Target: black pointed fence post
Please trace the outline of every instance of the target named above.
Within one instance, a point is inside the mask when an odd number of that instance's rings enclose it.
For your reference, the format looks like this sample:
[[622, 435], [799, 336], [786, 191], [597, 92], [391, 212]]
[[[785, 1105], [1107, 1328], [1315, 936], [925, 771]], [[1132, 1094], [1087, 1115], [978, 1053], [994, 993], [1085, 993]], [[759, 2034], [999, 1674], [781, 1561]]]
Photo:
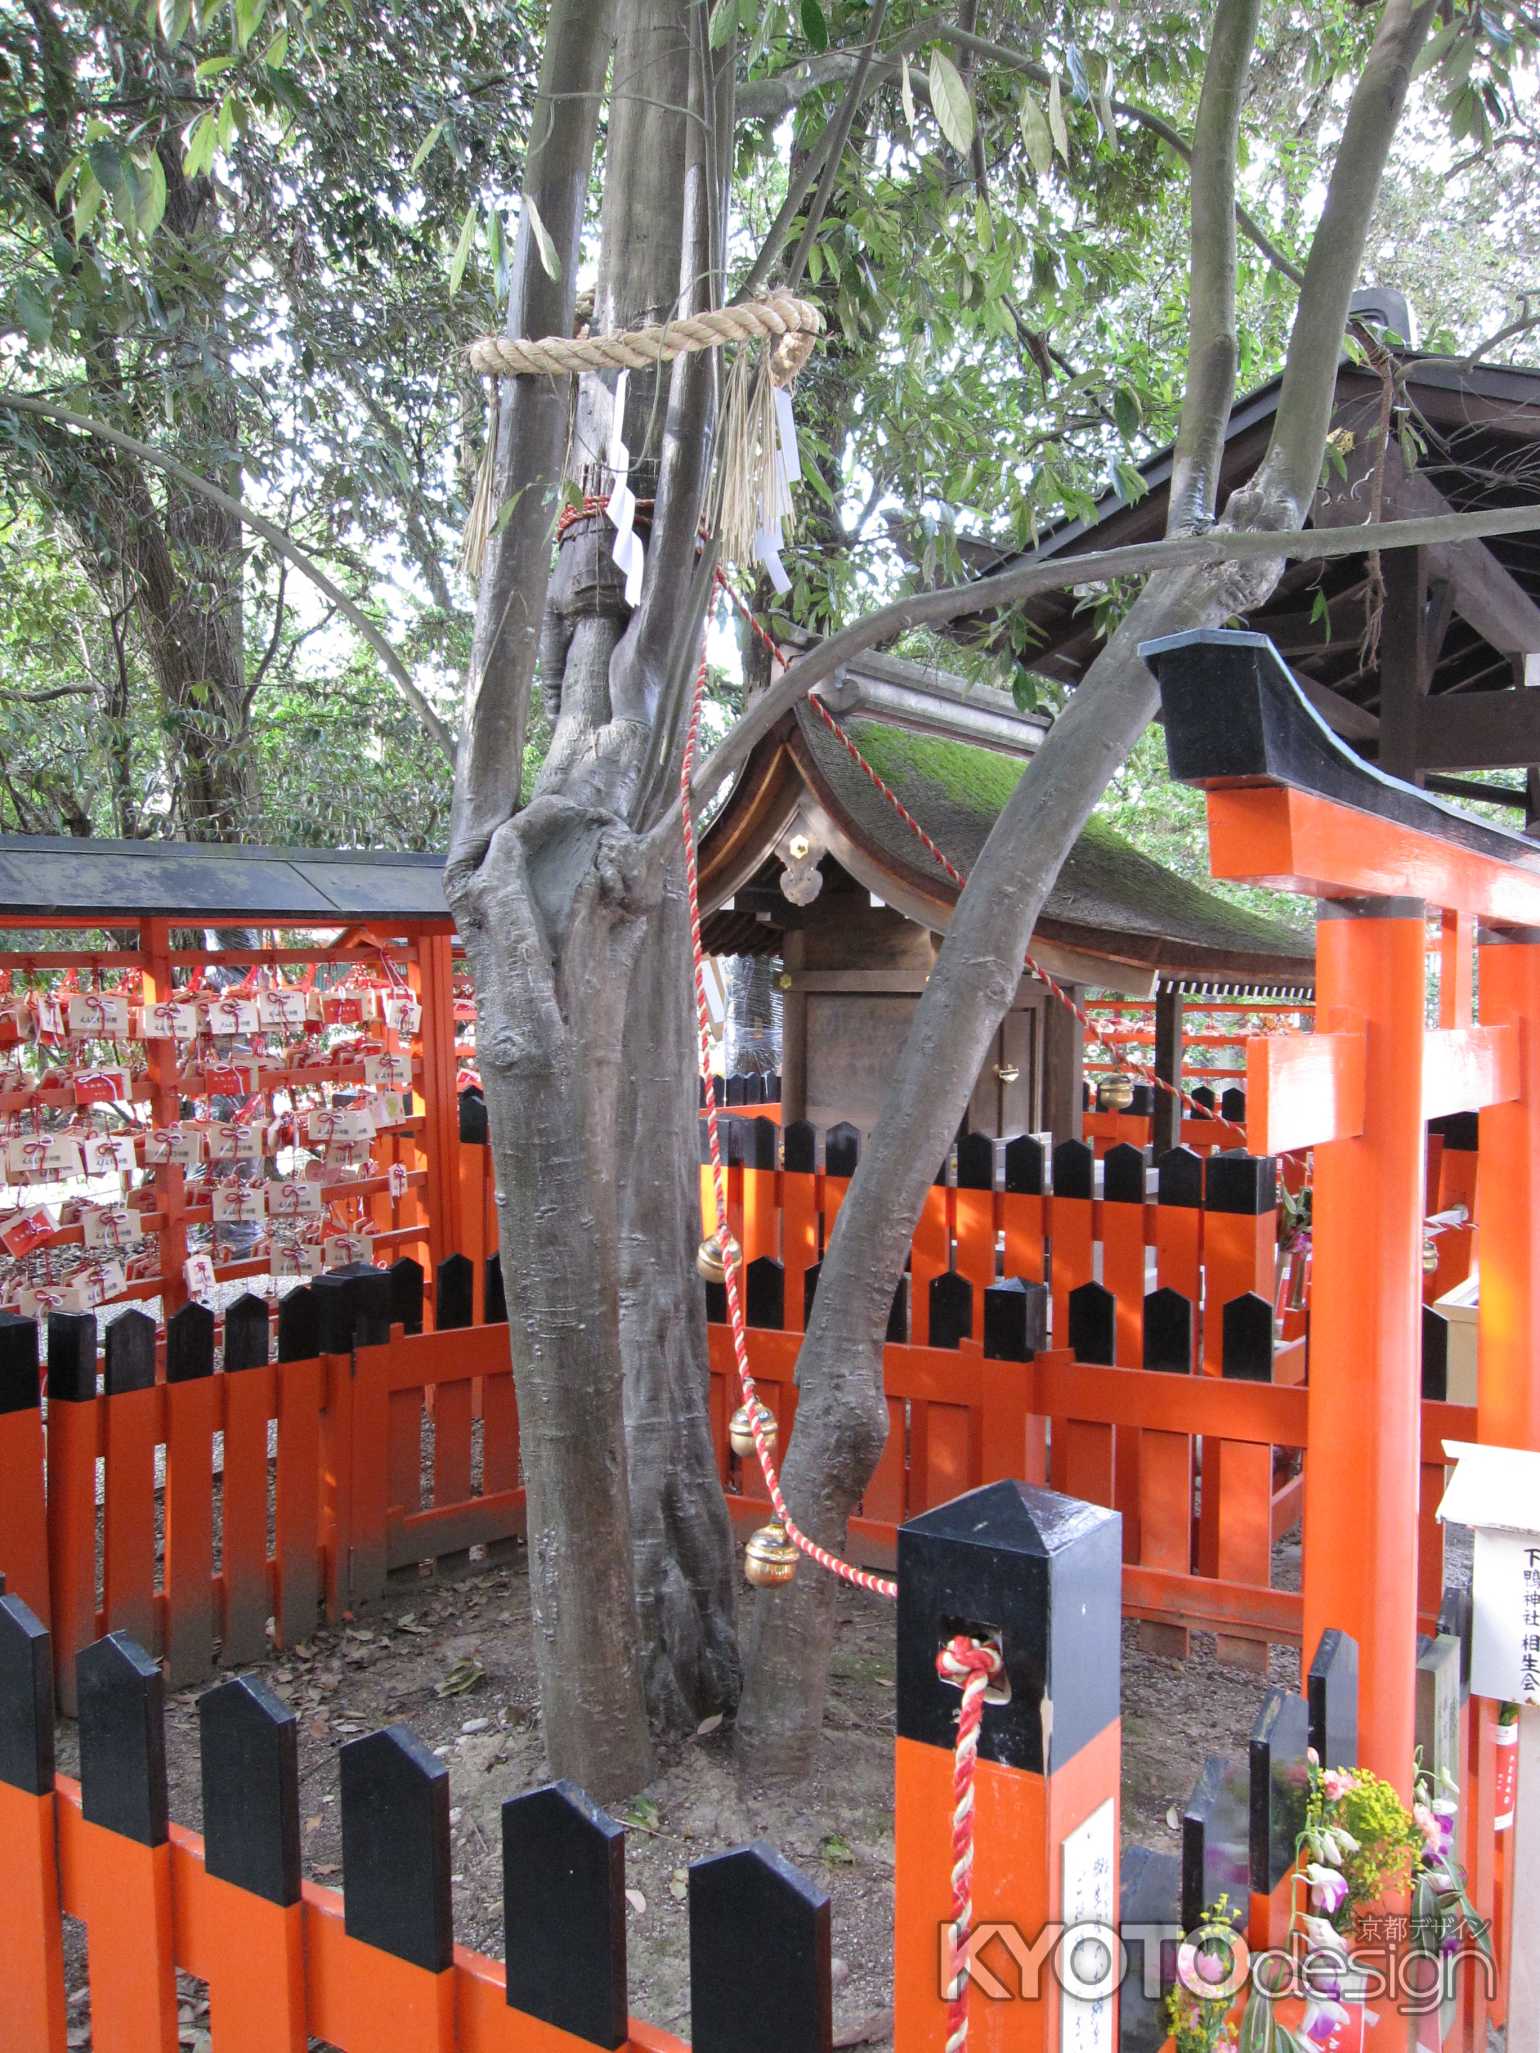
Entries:
[[506, 1987], [507, 2005], [606, 2050], [621, 2046], [628, 2032], [624, 1831], [574, 1784], [561, 1781], [504, 1802], [502, 1813]]
[[349, 1742], [340, 1751], [345, 1925], [348, 1935], [433, 1975], [447, 1972], [453, 1960], [448, 1769], [403, 1728], [397, 1725]]
[[1184, 1932], [1203, 1924], [1205, 1910], [1221, 1895], [1228, 1895], [1235, 1921], [1243, 1927], [1247, 1918], [1250, 1869], [1250, 1823], [1251, 1785], [1249, 1763], [1211, 1755], [1206, 1760], [1183, 1814], [1181, 1916]]
[[8, 2042], [20, 2048], [56, 2049], [66, 2044], [66, 2009], [55, 1826], [52, 1656], [46, 1629], [19, 1596], [0, 1596], [0, 1905], [4, 1905], [3, 2008]]
[[1271, 1689], [1254, 1726], [1249, 1745], [1251, 1942], [1285, 1946], [1293, 1912], [1292, 1878], [1298, 1837], [1303, 1828], [1307, 1793], [1308, 1705], [1296, 1690]]
[[210, 1309], [194, 1299], [167, 1320], [165, 1409], [167, 1418], [164, 1567], [166, 1600], [165, 1649], [169, 1682], [174, 1689], [207, 1675], [215, 1664], [213, 1443], [217, 1425], [219, 1393], [214, 1383], [215, 1317]]
[[473, 1317], [473, 1266], [469, 1258], [462, 1254], [452, 1254], [439, 1263], [436, 1273], [435, 1296], [435, 1328], [440, 1331], [460, 1329], [471, 1325]]
[[[307, 2045], [304, 1931], [302, 1903], [297, 1728], [296, 1716], [256, 1678], [242, 1677], [216, 1686], [199, 1699], [205, 1864], [208, 1875], [242, 1892], [238, 1918], [211, 1921], [211, 1933], [227, 1955], [229, 1981], [217, 1971], [210, 1977], [214, 2044], [220, 2044], [222, 2022], [239, 2005], [260, 2001], [264, 2028], [276, 2049]], [[233, 2038], [240, 2043], [240, 2023], [232, 2016]]]
[[[1147, 1429], [1140, 1434], [1139, 1471], [1140, 1511], [1139, 1561], [1145, 1566], [1187, 1575], [1192, 1566], [1193, 1441], [1188, 1433]], [[1146, 1295], [1143, 1330], [1143, 1368], [1184, 1375], [1193, 1372], [1196, 1326], [1193, 1301], [1178, 1290], [1162, 1286]], [[1190, 1648], [1188, 1628], [1159, 1618], [1140, 1622], [1139, 1635], [1142, 1651], [1172, 1660], [1185, 1660]]]
[[156, 1391], [156, 1322], [138, 1309], [128, 1309], [106, 1324], [103, 1347], [105, 1406], [103, 1438], [107, 1455], [102, 1521], [104, 1554], [113, 1572], [104, 1576], [108, 1625], [145, 1646], [160, 1651], [155, 1589], [157, 1570], [155, 1532], [142, 1508], [156, 1497], [156, 1422], [161, 1402]]
[[114, 2043], [126, 2047], [175, 2047], [178, 2032], [162, 1674], [157, 1664], [127, 1636], [114, 1633], [86, 1648], [77, 1661], [81, 1814], [102, 1835], [83, 1866], [80, 1910], [90, 1934], [93, 2013], [113, 2019]]
[[[1115, 1512], [1015, 1481], [996, 1481], [910, 1520], [899, 1532], [895, 1788], [895, 1978], [898, 2045], [940, 2047], [948, 2037], [940, 1939], [951, 1912], [953, 1773], [959, 1694], [937, 1671], [937, 1654], [957, 1634], [997, 1645], [1004, 1674], [983, 1707], [974, 1790], [973, 1895], [976, 1928], [1004, 1920], [1032, 1946], [1052, 1917], [1111, 1924], [1117, 1917], [1117, 1796], [1120, 1766], [1121, 1519]], [[1076, 2042], [1082, 2021], [1094, 2042], [1102, 2013], [1080, 2008], [1112, 1997], [1074, 1990], [1075, 2017], [1062, 2012], [1056, 1986], [1046, 2002], [1012, 2002], [1012, 2044], [1032, 2053], [1059, 2042], [1058, 2019], [1066, 2016], [1065, 2045]], [[986, 2007], [975, 1989], [975, 2016]]]
[[830, 1899], [766, 1844], [758, 1843], [695, 1861], [689, 1868], [691, 2035], [694, 2053], [832, 2053]]
[[28, 1600], [45, 1618], [50, 1612], [46, 1496], [44, 1486], [45, 1443], [42, 1423], [38, 1325], [35, 1320], [0, 1312], [0, 1478], [0, 1569], [11, 1592]]
[[97, 1516], [96, 1493], [100, 1398], [97, 1393], [97, 1323], [93, 1313], [51, 1313], [47, 1325], [47, 1483], [50, 1586], [49, 1607], [55, 1667], [55, 1691], [60, 1712], [73, 1717], [76, 1706], [76, 1655], [97, 1636]]
[[1330, 1630], [1323, 1633], [1306, 1674], [1306, 1696], [1309, 1709], [1310, 1743], [1323, 1767], [1350, 1767], [1358, 1760], [1358, 1712], [1359, 1650], [1356, 1640], [1345, 1632]]

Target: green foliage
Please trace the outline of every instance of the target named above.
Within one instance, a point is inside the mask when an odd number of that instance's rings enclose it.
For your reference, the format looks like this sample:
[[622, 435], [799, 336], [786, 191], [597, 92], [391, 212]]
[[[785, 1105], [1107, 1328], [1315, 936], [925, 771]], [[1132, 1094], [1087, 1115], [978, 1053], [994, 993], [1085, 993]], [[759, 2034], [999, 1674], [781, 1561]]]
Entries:
[[1334, 1770], [1312, 1765], [1302, 1843], [1312, 1859], [1339, 1869], [1348, 1891], [1345, 1905], [1334, 1915], [1340, 1930], [1351, 1930], [1353, 1917], [1382, 1903], [1387, 1896], [1408, 1888], [1424, 1844], [1415, 1820], [1393, 1785], [1362, 1767]]
[[[167, 450], [264, 507], [359, 598], [386, 594], [390, 631], [414, 645], [447, 706], [471, 597], [451, 570], [481, 435], [482, 392], [455, 367], [459, 342], [498, 317], [546, 9], [530, 0], [479, 10], [451, 0], [351, 9], [344, 0], [106, 0], [90, 13], [0, 0], [0, 363], [23, 389], [46, 390]], [[1144, 490], [1139, 465], [1175, 431], [1186, 357], [1188, 169], [1151, 122], [1191, 135], [1210, 10], [997, 3], [979, 21], [990, 41], [1036, 66], [1032, 74], [947, 38], [922, 0], [891, 0], [873, 89], [862, 104], [802, 281], [830, 327], [796, 393], [807, 486], [782, 619], [821, 630], [909, 584], [941, 581]], [[328, 768], [296, 831], [360, 834], [388, 817], [400, 779], [347, 750], [370, 720], [403, 777], [424, 768], [372, 663], [346, 660], [259, 545], [110, 454], [0, 409], [0, 518], [28, 540], [10, 554], [9, 661], [0, 690], [65, 675], [85, 687], [71, 700], [0, 699], [7, 816], [57, 826], [107, 814], [135, 833], [177, 823], [197, 755], [219, 759], [251, 738], [245, 830], [272, 818], [283, 749]], [[1430, 332], [1448, 347], [1495, 327], [1528, 281], [1540, 205], [1530, 133], [1530, 33], [1511, 8], [1458, 1], [1430, 40], [1372, 248], [1379, 275], [1414, 287]], [[734, 47], [742, 97], [773, 96], [740, 122], [735, 159], [732, 265], [746, 273], [796, 163], [837, 113], [849, 74], [807, 70], [870, 36], [866, 0], [712, 0], [709, 42]], [[1375, 10], [1340, 0], [1304, 12], [1268, 0], [1246, 105], [1241, 176], [1246, 201], [1288, 254], [1304, 249]], [[1183, 875], [1205, 874], [1198, 802], [1166, 787], [1155, 752], [1138, 752], [1102, 809], [1109, 821]], [[1294, 288], [1244, 239], [1237, 273], [1241, 389], [1279, 368]], [[1032, 633], [1010, 616], [942, 659], [1051, 709], [1061, 688], [1035, 671]], [[229, 631], [228, 662], [167, 679], [163, 620]], [[1127, 595], [1098, 589], [1083, 600], [1104, 633]], [[557, 252], [533, 215], [536, 249], [553, 277]], [[170, 591], [157, 624], [148, 595], [157, 578]], [[49, 604], [63, 604], [67, 633], [42, 625]]]

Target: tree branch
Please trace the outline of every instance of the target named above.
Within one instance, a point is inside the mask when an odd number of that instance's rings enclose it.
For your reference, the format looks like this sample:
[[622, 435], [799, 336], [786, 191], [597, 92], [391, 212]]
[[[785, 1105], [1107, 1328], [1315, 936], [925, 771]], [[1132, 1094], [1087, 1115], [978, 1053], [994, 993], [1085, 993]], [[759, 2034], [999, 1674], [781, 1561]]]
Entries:
[[1206, 526], [1214, 517], [1225, 436], [1233, 401], [1237, 362], [1235, 182], [1240, 111], [1257, 31], [1261, 0], [1218, 0], [1195, 129], [1191, 168], [1189, 338], [1186, 380], [1168, 501], [1168, 534]]
[[846, 148], [857, 108], [863, 96], [887, 10], [887, 0], [876, 0], [871, 12], [870, 33], [859, 53], [845, 98], [831, 125], [832, 133], [818, 187], [801, 235], [786, 266], [786, 282], [793, 290], [800, 282], [809, 252], [829, 202], [840, 161]]
[[1411, 70], [1434, 13], [1436, 0], [1386, 0], [1376, 36], [1354, 89], [1311, 249], [1291, 335], [1270, 443], [1252, 490], [1284, 517], [1299, 521], [1315, 493], [1336, 390], [1336, 367], [1340, 357], [1351, 295], [1358, 283], [1363, 252], [1384, 169], [1410, 82]]
[[[518, 810], [529, 702], [543, 615], [572, 393], [569, 380], [523, 377], [495, 381], [492, 435], [494, 505], [512, 510], [490, 537], [479, 592], [458, 764], [448, 867], [449, 883], [479, 862], [496, 830]], [[514, 337], [571, 333], [576, 279], [602, 91], [614, 40], [617, 0], [554, 0], [549, 16], [539, 89], [532, 117], [505, 332]], [[547, 275], [531, 226], [534, 207], [556, 252], [558, 276]]]
[[[699, 768], [691, 788], [692, 804], [703, 806], [746, 759], [757, 742], [810, 690], [864, 651], [917, 627], [938, 625], [1019, 603], [1046, 592], [1168, 571], [1270, 559], [1312, 561], [1348, 556], [1373, 548], [1381, 550], [1464, 543], [1501, 535], [1540, 532], [1540, 505], [1532, 504], [1336, 528], [1280, 531], [1217, 528], [1205, 533], [1069, 556], [1027, 560], [983, 578], [912, 594], [872, 611], [797, 658], [739, 720]], [[677, 831], [677, 808], [657, 831]]]
[[[937, 18], [915, 25], [873, 66], [865, 87], [868, 92], [895, 81], [900, 58], [932, 40], [941, 39], [1018, 73], [1046, 89], [1052, 77], [1049, 69], [1003, 44], [975, 34], [957, 24]], [[772, 120], [780, 118], [813, 92], [848, 77], [860, 60], [860, 52], [848, 49], [805, 60], [777, 78], [744, 87], [739, 94], [739, 118]], [[1173, 124], [1152, 109], [1114, 97], [1111, 110], [1159, 139], [1190, 166], [1194, 147]], [[1297, 285], [1303, 282], [1303, 273], [1246, 207], [1236, 200], [1235, 216], [1238, 227], [1273, 267]], [[926, 81], [917, 76], [913, 82], [917, 98], [927, 97]]]
[[325, 571], [272, 521], [224, 492], [169, 455], [105, 423], [54, 403], [10, 391], [0, 393], [0, 407], [41, 416], [90, 434], [159, 469], [251, 527], [332, 601], [375, 651], [383, 667], [452, 763], [455, 753], [453, 737], [384, 635], [360, 608], [339, 589]]

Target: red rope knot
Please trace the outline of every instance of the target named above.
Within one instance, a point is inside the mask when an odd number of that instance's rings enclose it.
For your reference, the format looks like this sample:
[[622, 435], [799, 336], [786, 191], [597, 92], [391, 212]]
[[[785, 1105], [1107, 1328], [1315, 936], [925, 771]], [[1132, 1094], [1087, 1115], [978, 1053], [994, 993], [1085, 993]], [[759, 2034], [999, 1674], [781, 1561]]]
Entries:
[[965, 1688], [972, 1677], [981, 1677], [985, 1686], [999, 1674], [1003, 1667], [1003, 1658], [998, 1648], [991, 1643], [965, 1635], [956, 1635], [942, 1646], [936, 1657], [937, 1672], [943, 1680]]

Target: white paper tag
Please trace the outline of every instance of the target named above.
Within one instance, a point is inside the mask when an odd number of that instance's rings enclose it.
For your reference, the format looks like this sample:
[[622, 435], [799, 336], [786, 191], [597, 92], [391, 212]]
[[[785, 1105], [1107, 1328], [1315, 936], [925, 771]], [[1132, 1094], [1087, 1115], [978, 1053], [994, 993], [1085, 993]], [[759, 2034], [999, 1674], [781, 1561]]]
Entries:
[[191, 1296], [198, 1297], [211, 1293], [216, 1285], [214, 1265], [210, 1257], [203, 1253], [189, 1257], [183, 1266], [184, 1279]]
[[629, 449], [622, 438], [630, 372], [623, 370], [618, 375], [613, 405], [608, 463], [614, 479], [605, 511], [616, 530], [613, 559], [625, 577], [625, 599], [634, 608], [640, 600], [645, 557], [643, 544], [634, 531], [636, 497], [629, 485]]
[[268, 1185], [268, 1208], [273, 1219], [294, 1219], [320, 1217], [323, 1208], [322, 1187], [319, 1183], [298, 1181], [288, 1182], [270, 1181]]

